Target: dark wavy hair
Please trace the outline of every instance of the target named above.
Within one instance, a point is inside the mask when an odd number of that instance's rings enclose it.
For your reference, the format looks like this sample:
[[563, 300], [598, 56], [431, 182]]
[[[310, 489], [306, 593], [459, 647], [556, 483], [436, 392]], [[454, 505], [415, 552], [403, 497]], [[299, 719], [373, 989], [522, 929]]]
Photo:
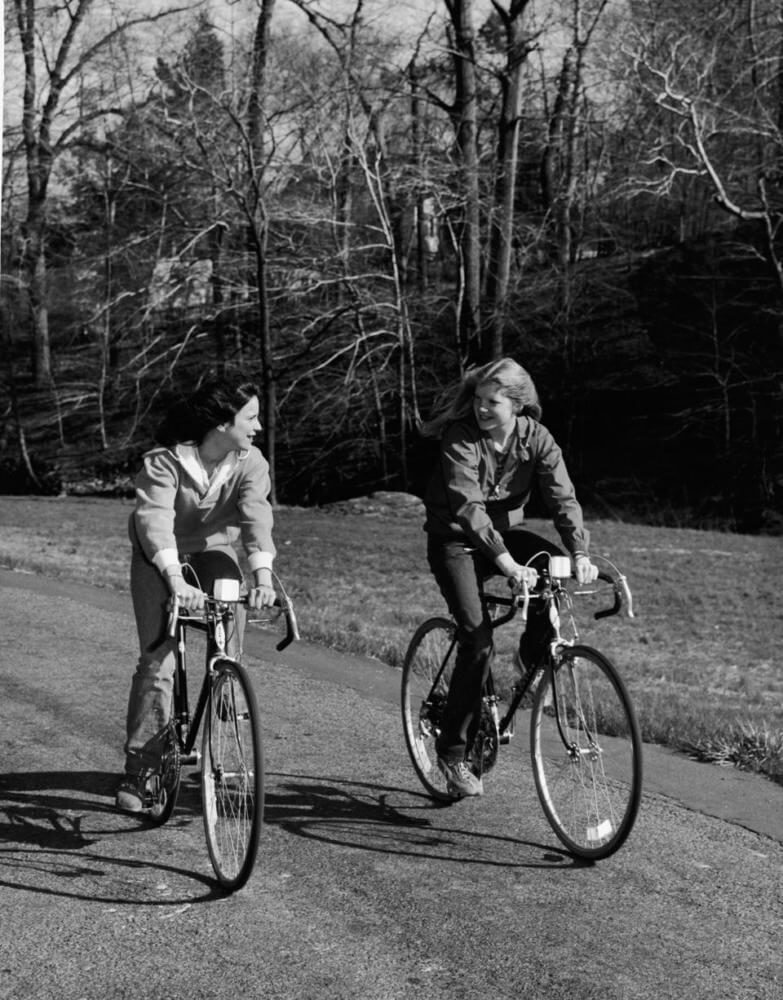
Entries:
[[477, 387], [490, 383], [511, 400], [516, 414], [528, 416], [537, 421], [541, 419], [542, 409], [533, 379], [524, 368], [511, 358], [503, 358], [478, 367], [469, 369], [453, 394], [451, 401], [436, 414], [434, 418], [422, 426], [421, 433], [428, 437], [437, 437], [447, 424], [470, 415], [473, 410], [473, 401]]
[[168, 447], [181, 443], [201, 444], [208, 433], [222, 424], [233, 423], [236, 413], [252, 399], [259, 396], [258, 387], [243, 376], [229, 377], [208, 376], [190, 393], [181, 392], [168, 409], [166, 415], [156, 431], [155, 438], [159, 444]]

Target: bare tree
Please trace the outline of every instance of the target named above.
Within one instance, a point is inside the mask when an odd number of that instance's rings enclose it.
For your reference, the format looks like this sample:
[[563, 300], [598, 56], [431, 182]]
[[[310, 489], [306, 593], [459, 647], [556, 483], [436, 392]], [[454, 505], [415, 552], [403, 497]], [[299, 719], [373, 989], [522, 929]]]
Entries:
[[667, 118], [670, 128], [652, 139], [648, 149], [645, 174], [636, 174], [631, 183], [634, 193], [645, 191], [657, 197], [670, 197], [682, 189], [683, 181], [695, 179], [711, 189], [715, 205], [728, 217], [754, 225], [762, 238], [765, 256], [777, 286], [783, 310], [783, 260], [779, 243], [783, 214], [783, 135], [780, 130], [783, 90], [780, 86], [783, 38], [780, 26], [778, 4], [746, 0], [745, 5], [722, 5], [711, 11], [710, 22], [696, 22], [685, 32], [679, 18], [638, 24], [631, 53], [642, 88]]
[[[80, 108], [75, 115], [61, 116], [65, 99], [80, 85], [92, 66], [123, 36], [133, 28], [181, 12], [182, 8], [146, 15], [121, 14], [112, 28], [93, 39], [87, 31], [93, 0], [78, 0], [60, 7], [42, 8], [31, 0], [13, 0], [17, 34], [24, 70], [24, 88], [22, 98], [22, 135], [27, 171], [27, 206], [24, 224], [24, 272], [26, 277], [31, 319], [33, 364], [36, 384], [43, 387], [51, 380], [51, 359], [48, 304], [46, 283], [47, 211], [52, 174], [56, 161], [86, 124], [113, 114], [122, 114], [122, 108], [101, 103]], [[51, 37], [51, 50], [45, 41]]]
[[504, 352], [503, 334], [507, 318], [509, 284], [512, 264], [515, 203], [519, 157], [520, 116], [523, 100], [523, 70], [525, 61], [531, 49], [532, 41], [524, 28], [523, 17], [530, 0], [510, 0], [508, 8], [493, 0], [493, 6], [503, 26], [505, 57], [505, 63], [499, 74], [502, 98], [498, 124], [498, 144], [494, 196], [491, 214], [487, 290], [491, 310], [489, 356], [499, 358]]
[[[692, 276], [693, 265], [669, 277], [687, 289], [695, 322], [671, 355], [701, 406], [701, 417], [711, 426], [722, 457], [731, 454], [736, 480], [726, 490], [750, 505], [771, 505], [783, 463], [780, 444], [783, 421], [783, 245], [783, 137], [781, 133], [781, 48], [783, 32], [780, 0], [749, 0], [695, 6], [684, 19], [682, 10], [668, 4], [638, 7], [629, 44], [641, 95], [648, 108], [647, 156], [628, 182], [629, 193], [655, 198], [655, 204], [680, 203], [683, 220], [694, 219], [700, 194], [711, 194], [711, 209], [702, 222], [698, 280]], [[687, 228], [681, 227], [680, 240], [689, 247]], [[745, 311], [752, 301], [756, 309], [751, 319]], [[742, 294], [744, 310], [736, 307]]]
[[[347, 382], [366, 385], [374, 410], [374, 426], [379, 443], [378, 454], [384, 480], [398, 473], [406, 482], [407, 432], [418, 421], [414, 352], [405, 293], [402, 218], [416, 194], [401, 189], [406, 178], [405, 156], [391, 147], [403, 132], [393, 124], [404, 94], [405, 72], [386, 71], [374, 57], [385, 49], [363, 26], [364, 0], [359, 0], [343, 22], [301, 6], [333, 54], [336, 68], [333, 106], [338, 114], [320, 123], [316, 131], [321, 138], [320, 157], [334, 166], [327, 169], [334, 208], [335, 258], [326, 270], [337, 270], [335, 305], [312, 329], [317, 340], [327, 330], [338, 339], [330, 363], [348, 364]], [[394, 429], [395, 453], [392, 460], [390, 423]]]
[[481, 231], [479, 153], [478, 148], [478, 103], [476, 57], [476, 43], [472, 0], [444, 0], [451, 23], [451, 39], [455, 78], [455, 98], [451, 111], [455, 129], [459, 156], [463, 205], [459, 222], [459, 287], [458, 291], [460, 344], [463, 362], [475, 363], [483, 358], [484, 350], [481, 341]]
[[[271, 469], [275, 470], [276, 436], [276, 375], [274, 368], [267, 282], [267, 250], [268, 228], [264, 184], [267, 84], [267, 68], [269, 56], [271, 23], [276, 0], [261, 0], [253, 42], [251, 86], [248, 107], [248, 171], [253, 200], [250, 206], [248, 235], [256, 264], [256, 284], [258, 303], [258, 329], [263, 389], [264, 443], [265, 453]], [[276, 483], [273, 475], [271, 500], [276, 501]]]

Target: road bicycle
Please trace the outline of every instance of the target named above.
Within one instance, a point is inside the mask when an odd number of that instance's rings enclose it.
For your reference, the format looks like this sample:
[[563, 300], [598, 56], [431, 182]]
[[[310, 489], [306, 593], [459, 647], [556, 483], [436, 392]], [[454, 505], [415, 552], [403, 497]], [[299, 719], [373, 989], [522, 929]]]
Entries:
[[[468, 765], [480, 779], [494, 767], [500, 747], [512, 739], [517, 711], [532, 700], [530, 715], [530, 748], [535, 785], [544, 813], [556, 835], [573, 855], [588, 860], [606, 859], [625, 842], [636, 820], [642, 792], [642, 744], [639, 727], [628, 692], [615, 666], [602, 652], [580, 643], [575, 615], [578, 603], [588, 598], [599, 603], [595, 620], [619, 613], [624, 604], [629, 617], [633, 617], [632, 595], [626, 579], [608, 559], [593, 557], [601, 567], [596, 584], [580, 585], [571, 577], [570, 559], [541, 552], [527, 563], [539, 571], [538, 583], [531, 592], [524, 585], [518, 593], [493, 593], [484, 587], [482, 593], [494, 630], [519, 615], [524, 624], [532, 600], [542, 602], [554, 633], [540, 664], [524, 672], [513, 686], [504, 712], [491, 668], [484, 688], [481, 713], [467, 758]], [[453, 801], [437, 763], [436, 746], [456, 655], [457, 625], [446, 617], [433, 617], [421, 624], [412, 637], [403, 665], [401, 701], [406, 745], [418, 777], [430, 795], [438, 801]], [[611, 593], [612, 606], [603, 606]]]
[[[227, 638], [236, 627], [237, 607], [248, 602], [239, 596], [239, 580], [216, 580], [201, 612], [184, 611], [174, 598], [169, 607], [169, 635], [176, 639], [176, 650], [171, 720], [159, 738], [162, 750], [160, 768], [149, 777], [145, 812], [151, 821], [160, 826], [172, 816], [178, 797], [182, 766], [200, 765], [203, 821], [209, 856], [220, 885], [231, 892], [245, 885], [254, 867], [262, 824], [264, 769], [258, 707], [249, 674], [239, 659], [227, 653]], [[188, 693], [186, 634], [191, 630], [206, 634], [205, 672], [195, 709], [191, 715]], [[294, 608], [279, 579], [275, 576], [276, 606], [248, 617], [247, 623], [270, 623], [283, 616], [287, 632], [276, 648], [281, 651], [299, 637]], [[196, 746], [201, 731], [201, 748]]]

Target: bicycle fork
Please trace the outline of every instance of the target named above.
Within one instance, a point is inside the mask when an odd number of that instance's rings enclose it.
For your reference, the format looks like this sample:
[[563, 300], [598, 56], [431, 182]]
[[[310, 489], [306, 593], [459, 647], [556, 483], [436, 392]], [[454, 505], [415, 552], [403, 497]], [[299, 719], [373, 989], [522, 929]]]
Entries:
[[[558, 732], [569, 759], [574, 764], [578, 764], [584, 759], [594, 762], [600, 758], [602, 750], [587, 722], [587, 718], [582, 706], [579, 681], [572, 663], [558, 663], [557, 659], [553, 657], [551, 672], [551, 695]], [[561, 682], [559, 675], [562, 670], [567, 670], [573, 704], [571, 708], [574, 720], [570, 727], [568, 720], [563, 718], [566, 699], [558, 696], [558, 686]], [[587, 746], [580, 746], [580, 742], [572, 738], [571, 730], [577, 733], [583, 733], [587, 742]]]

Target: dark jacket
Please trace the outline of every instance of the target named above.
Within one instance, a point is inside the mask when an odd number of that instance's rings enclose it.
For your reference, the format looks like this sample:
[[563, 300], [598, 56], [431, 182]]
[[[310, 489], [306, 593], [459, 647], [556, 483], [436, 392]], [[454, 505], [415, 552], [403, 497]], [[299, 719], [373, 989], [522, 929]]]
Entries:
[[584, 526], [582, 512], [558, 445], [545, 427], [529, 417], [518, 417], [517, 433], [512, 439], [502, 474], [496, 482], [497, 462], [492, 440], [481, 432], [474, 417], [470, 415], [447, 426], [441, 439], [439, 459], [424, 496], [426, 510], [425, 531], [443, 537], [463, 536], [491, 560], [508, 550], [500, 533], [523, 523], [525, 506], [536, 483], [566, 549], [572, 555], [588, 552], [589, 534]]

